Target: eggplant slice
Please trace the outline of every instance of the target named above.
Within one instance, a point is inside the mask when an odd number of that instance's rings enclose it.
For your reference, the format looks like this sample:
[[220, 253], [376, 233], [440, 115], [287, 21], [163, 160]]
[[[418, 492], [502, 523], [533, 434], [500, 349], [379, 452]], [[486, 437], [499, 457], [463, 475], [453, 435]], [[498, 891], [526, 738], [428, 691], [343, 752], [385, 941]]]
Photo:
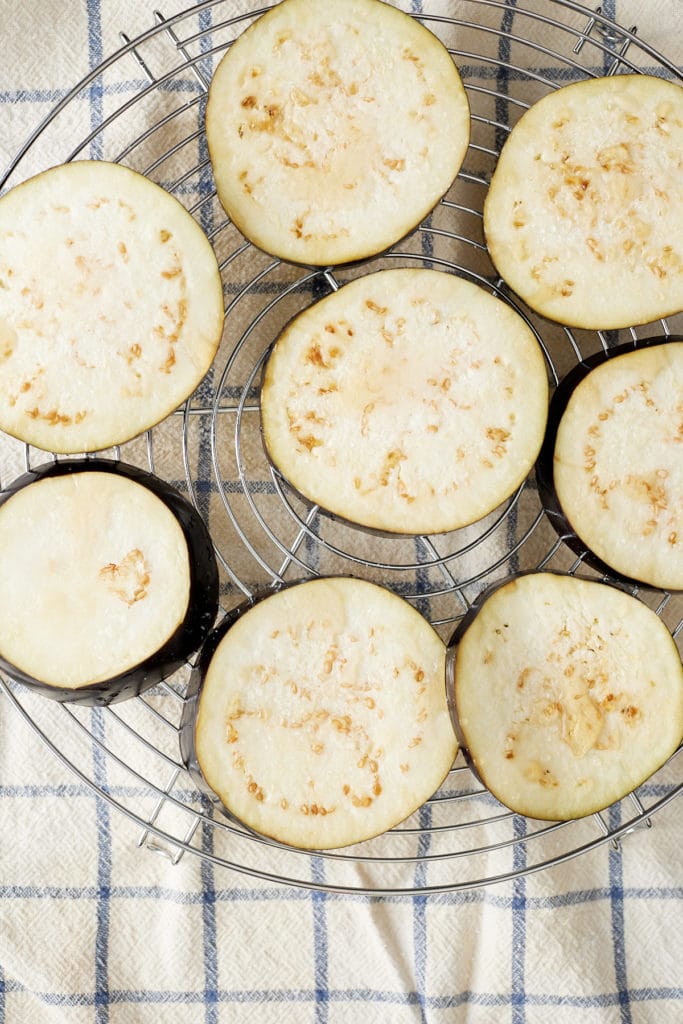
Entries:
[[378, 272], [355, 280], [296, 317], [279, 337], [266, 365], [261, 394], [262, 432], [269, 457], [289, 483], [310, 501], [355, 524], [390, 533], [414, 534], [450, 531], [483, 518], [514, 492], [532, 468], [542, 442], [548, 412], [548, 387], [543, 355], [532, 331], [514, 310], [476, 285], [449, 274], [431, 270], [401, 269]]
[[531, 107], [514, 127], [503, 148], [488, 191], [484, 209], [484, 230], [491, 258], [503, 278], [531, 308], [551, 319], [580, 328], [612, 329], [648, 322], [683, 310], [683, 178], [680, 155], [683, 150], [683, 88], [662, 79], [640, 74], [591, 79], [568, 85], [548, 95]]
[[150, 474], [119, 462], [99, 459], [86, 462], [73, 460], [47, 464], [19, 479], [4, 496], [0, 509], [0, 666], [14, 678], [57, 700], [102, 705], [142, 692], [179, 667], [202, 643], [213, 625], [218, 609], [218, 571], [208, 531], [196, 510], [169, 485]]
[[62, 453], [92, 452], [124, 442], [164, 419], [194, 391], [212, 363], [222, 335], [223, 313], [222, 287], [215, 254], [198, 224], [175, 198], [141, 175], [122, 166], [100, 161], [83, 161], [55, 167], [27, 181], [0, 198], [0, 429], [44, 450]]
[[642, 602], [610, 584], [547, 573], [530, 573], [505, 582], [489, 592], [454, 637], [448, 656], [459, 738], [480, 779], [501, 802], [518, 813], [543, 820], [568, 820], [595, 812], [622, 798], [643, 782], [667, 760], [683, 740], [683, 668], [675, 642], [662, 620]]
[[186, 760], [197, 765], [205, 782], [220, 799], [227, 812], [257, 832], [294, 847], [310, 849], [336, 848], [356, 843], [382, 833], [408, 816], [433, 794], [448, 773], [457, 751], [445, 694], [445, 645], [423, 616], [401, 598], [382, 587], [359, 579], [332, 577], [290, 585], [233, 615], [206, 643], [196, 681], [200, 691]]
[[206, 116], [207, 139], [219, 200], [241, 233], [263, 250], [298, 264], [329, 265], [358, 260], [386, 249], [413, 229], [450, 187], [461, 166], [469, 143], [470, 117], [467, 97], [455, 64], [443, 44], [414, 18], [379, 0], [284, 0], [250, 26], [229, 48], [212, 78]]
[[683, 339], [650, 339], [638, 348], [623, 346], [608, 355], [597, 356], [574, 370], [561, 384], [551, 404], [550, 425], [539, 463], [539, 488], [552, 520], [560, 532], [567, 529], [578, 537], [578, 546], [597, 558], [596, 567], [622, 579], [636, 581], [667, 590], [683, 590]]

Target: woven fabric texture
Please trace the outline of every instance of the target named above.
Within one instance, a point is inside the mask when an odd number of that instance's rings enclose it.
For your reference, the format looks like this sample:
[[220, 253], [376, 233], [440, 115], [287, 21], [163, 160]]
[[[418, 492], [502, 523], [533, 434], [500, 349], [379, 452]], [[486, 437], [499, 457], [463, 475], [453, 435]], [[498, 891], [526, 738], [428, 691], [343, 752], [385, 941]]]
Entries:
[[[0, 1024], [275, 1024], [285, 1019], [304, 1024], [674, 1024], [683, 1019], [683, 873], [680, 799], [672, 801], [618, 843], [598, 844], [600, 825], [593, 820], [532, 840], [538, 825], [513, 816], [499, 823], [500, 805], [474, 788], [464, 766], [445, 786], [443, 801], [428, 805], [411, 818], [415, 833], [379, 841], [370, 851], [387, 862], [298, 857], [210, 825], [215, 812], [179, 765], [177, 729], [186, 676], [114, 710], [65, 709], [12, 683], [0, 695]], [[410, 597], [447, 632], [482, 586], [477, 573], [501, 560], [499, 575], [533, 566], [552, 546], [554, 534], [545, 522], [532, 530], [538, 499], [532, 486], [488, 540], [477, 526], [462, 532], [456, 557], [449, 538], [398, 541], [366, 536], [281, 496], [263, 452], [258, 427], [258, 383], [262, 357], [280, 325], [322, 293], [320, 278], [245, 248], [215, 199], [202, 123], [206, 85], [221, 53], [261, 6], [244, 0], [218, 0], [191, 7], [190, 0], [159, 0], [163, 32], [152, 0], [0, 0], [0, 172], [11, 163], [46, 117], [55, 114], [13, 167], [6, 189], [65, 159], [118, 159], [171, 189], [191, 209], [214, 244], [223, 272], [227, 317], [218, 359], [188, 408], [114, 454], [154, 470], [193, 497], [210, 526], [221, 557], [222, 601], [226, 610], [257, 587], [314, 573], [360, 571]], [[407, 0], [397, 5], [425, 20], [455, 53], [476, 117], [476, 137], [453, 201], [479, 211], [505, 128], [552, 85], [630, 69], [673, 76], [683, 65], [683, 0], [603, 0], [602, 17], [638, 36], [590, 25], [585, 9], [551, 0]], [[481, 226], [442, 206], [421, 233], [399, 247], [406, 263], [454, 260], [485, 280], [492, 273], [483, 247], [454, 241], [453, 231], [481, 239]], [[477, 845], [496, 847], [472, 860], [467, 828], [453, 839], [447, 828], [463, 796], [483, 820]], [[1, 486], [45, 457], [0, 437]], [[640, 790], [648, 808], [682, 782], [680, 755]], [[559, 327], [543, 325], [559, 376], [577, 359]], [[628, 799], [603, 814], [603, 828], [614, 831], [635, 812]], [[662, 611], [673, 630], [683, 615], [680, 598]], [[551, 565], [567, 570], [575, 556], [560, 550]], [[524, 869], [556, 858], [563, 862], [525, 875]], [[583, 335], [577, 342], [588, 351], [597, 340]], [[139, 39], [134, 49], [115, 57], [120, 47]], [[406, 863], [394, 863], [398, 841]], [[228, 411], [207, 416], [214, 402]]]

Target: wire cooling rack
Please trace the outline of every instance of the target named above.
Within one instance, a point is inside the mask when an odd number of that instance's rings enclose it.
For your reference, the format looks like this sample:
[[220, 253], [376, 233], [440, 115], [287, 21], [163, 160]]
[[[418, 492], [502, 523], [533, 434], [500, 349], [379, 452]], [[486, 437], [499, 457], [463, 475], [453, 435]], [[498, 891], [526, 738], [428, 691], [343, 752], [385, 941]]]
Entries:
[[[427, 0], [411, 9], [446, 44], [461, 71], [472, 109], [472, 135], [467, 157], [455, 185], [418, 230], [389, 253], [355, 268], [306, 271], [263, 255], [244, 240], [226, 218], [216, 198], [203, 131], [204, 106], [212, 69], [233, 40], [263, 10], [240, 0], [210, 0], [167, 19], [158, 12], [150, 29], [132, 40], [121, 33], [122, 46], [64, 97], [16, 154], [0, 185], [3, 189], [56, 162], [91, 157], [120, 161], [143, 172], [177, 196], [200, 222], [218, 253], [226, 299], [226, 332], [213, 370], [185, 406], [139, 439], [105, 453], [151, 469], [186, 492], [209, 524], [220, 564], [222, 608], [227, 611], [260, 587], [323, 573], [349, 573], [382, 582], [416, 604], [446, 639], [484, 587], [510, 573], [539, 567], [591, 576], [586, 563], [555, 533], [542, 509], [533, 476], [504, 505], [478, 524], [444, 536], [373, 538], [302, 503], [267, 464], [259, 437], [258, 386], [267, 348], [290, 316], [358, 274], [390, 266], [426, 266], [452, 271], [491, 290], [525, 317], [543, 348], [552, 385], [587, 355], [650, 336], [681, 333], [683, 317], [618, 332], [573, 331], [538, 318], [509, 293], [488, 259], [482, 231], [482, 205], [496, 158], [511, 127], [530, 104], [559, 85], [593, 76], [645, 72], [683, 82], [677, 68], [637, 37], [636, 27], [626, 28], [570, 0], [522, 0], [516, 5], [490, 0]], [[465, 890], [531, 873], [565, 861], [652, 824], [657, 811], [674, 799], [683, 787], [681, 751], [635, 793], [604, 812], [579, 821], [549, 825], [511, 814], [482, 789], [460, 756], [439, 792], [400, 827], [356, 847], [311, 856], [254, 835], [228, 819], [196, 788], [181, 761], [178, 737], [191, 665], [147, 694], [104, 710], [54, 704], [8, 680], [0, 683], [7, 697], [53, 752], [98, 794], [140, 827], [139, 844], [175, 861], [188, 852], [249, 876], [328, 891], [392, 894]], [[5, 438], [0, 446], [2, 485], [46, 459], [45, 454]], [[683, 630], [683, 597], [640, 588], [633, 591], [662, 617], [677, 640]]]

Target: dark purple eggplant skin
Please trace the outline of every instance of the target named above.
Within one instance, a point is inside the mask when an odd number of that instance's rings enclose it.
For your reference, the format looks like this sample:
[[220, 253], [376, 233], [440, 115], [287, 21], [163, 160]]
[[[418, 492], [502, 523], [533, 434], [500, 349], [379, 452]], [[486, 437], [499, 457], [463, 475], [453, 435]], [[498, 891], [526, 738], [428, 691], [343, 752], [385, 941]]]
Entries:
[[[683, 335], [671, 335], [654, 337], [623, 344], [588, 357], [571, 370], [561, 381], [550, 402], [548, 421], [544, 441], [536, 463], [535, 471], [539, 497], [546, 516], [560, 537], [576, 555], [582, 557], [584, 564], [613, 581], [631, 587], [647, 587], [642, 582], [618, 572], [604, 562], [589, 548], [575, 531], [558, 498], [554, 482], [554, 454], [559, 426], [572, 394], [580, 382], [584, 380], [593, 369], [615, 357], [652, 347], [683, 341]], [[634, 464], [639, 455], [634, 447]]]
[[233, 821], [237, 821], [205, 780], [196, 755], [195, 732], [201, 689], [211, 661], [220, 643], [234, 623], [245, 613], [262, 599], [280, 588], [270, 588], [244, 601], [230, 611], [210, 633], [202, 645], [201, 650], [191, 673], [184, 701], [179, 730], [179, 744], [181, 760], [200, 792], [226, 816]]
[[[51, 685], [29, 675], [10, 663], [0, 654], [0, 668], [14, 680], [56, 701], [89, 706], [104, 706], [140, 695], [180, 668], [201, 645], [209, 634], [217, 616], [219, 597], [219, 576], [214, 548], [207, 528], [198, 511], [173, 487], [150, 472], [120, 461], [98, 458], [64, 460], [42, 464], [19, 477], [0, 496], [0, 506], [20, 490], [39, 480], [66, 475], [97, 471], [114, 473], [144, 486], [159, 498], [173, 514], [181, 527], [188, 549], [190, 572], [190, 588], [188, 610], [183, 621], [171, 636], [158, 650], [132, 669], [100, 682], [73, 689]], [[88, 622], [74, 623], [75, 628], [87, 630]]]

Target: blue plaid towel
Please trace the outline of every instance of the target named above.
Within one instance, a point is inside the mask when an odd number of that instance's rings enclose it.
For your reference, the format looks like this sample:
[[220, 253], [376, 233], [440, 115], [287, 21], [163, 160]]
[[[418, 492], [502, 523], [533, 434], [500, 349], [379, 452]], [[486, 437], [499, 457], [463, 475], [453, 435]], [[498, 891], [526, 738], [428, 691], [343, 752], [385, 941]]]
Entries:
[[[400, 840], [405, 862], [296, 856], [257, 844], [219, 820], [178, 765], [177, 730], [182, 678], [147, 695], [145, 707], [67, 711], [12, 684], [0, 694], [0, 1024], [338, 1024], [551, 1024], [679, 1024], [683, 1019], [683, 870], [680, 801], [666, 799], [681, 782], [681, 754], [638, 792], [645, 808], [666, 804], [633, 831], [627, 823], [641, 812], [628, 800], [596, 820], [537, 834], [537, 824], [506, 815], [487, 794], [471, 794], [472, 780], [459, 761], [440, 800], [419, 811]], [[254, 255], [236, 258], [236, 232], [223, 230], [199, 125], [207, 84], [218, 55], [259, 6], [244, 0], [208, 0], [182, 18], [191, 0], [162, 0], [163, 33], [152, 0], [0, 0], [0, 173], [52, 109], [62, 109], [17, 164], [8, 186], [70, 156], [118, 158], [173, 188], [197, 215], [223, 262], [228, 310], [225, 342], [213, 371], [186, 411], [120, 452], [188, 490], [185, 456], [197, 501], [224, 555], [223, 605], [270, 577], [339, 569], [337, 527], [274, 512], [282, 507], [255, 434], [246, 427], [238, 464], [232, 442], [234, 424], [253, 418], [258, 376], [244, 384], [272, 335], [268, 299], [288, 288], [292, 312], [315, 296], [316, 281]], [[474, 207], [508, 123], [553, 83], [632, 68], [671, 74], [683, 64], [683, 0], [603, 0], [601, 17], [637, 32], [644, 44], [591, 20], [577, 3], [543, 0], [408, 0], [397, 5], [419, 16], [453, 48], [488, 143], [472, 156], [462, 188]], [[436, 569], [406, 570], [396, 588], [419, 586], [421, 608], [446, 624], [455, 616], [436, 551]], [[473, 864], [465, 828], [462, 855], [441, 860], [443, 831], [465, 799], [477, 802], [481, 853]], [[0, 444], [0, 477], [3, 486], [26, 467], [24, 447], [4, 438]], [[382, 578], [384, 559], [413, 565], [415, 550], [364, 549], [369, 574]], [[221, 487], [216, 486], [206, 408], [214, 399], [231, 411], [218, 417]], [[262, 561], [236, 539], [236, 522], [273, 521], [272, 534], [251, 540]], [[141, 39], [72, 95], [70, 89], [123, 45]], [[438, 263], [442, 246], [436, 222], [421, 255]], [[475, 578], [478, 556], [463, 554], [458, 571]], [[527, 513], [522, 502], [509, 529], [522, 532]], [[674, 627], [682, 613], [675, 601], [666, 612]], [[232, 343], [244, 340], [236, 365], [229, 361]], [[176, 139], [189, 139], [171, 158], [162, 159]], [[600, 842], [603, 833], [621, 832], [619, 842]], [[558, 18], [567, 29], [544, 25], [547, 16]], [[454, 30], [439, 17], [468, 21]], [[668, 71], [656, 56], [661, 50], [671, 61]]]

